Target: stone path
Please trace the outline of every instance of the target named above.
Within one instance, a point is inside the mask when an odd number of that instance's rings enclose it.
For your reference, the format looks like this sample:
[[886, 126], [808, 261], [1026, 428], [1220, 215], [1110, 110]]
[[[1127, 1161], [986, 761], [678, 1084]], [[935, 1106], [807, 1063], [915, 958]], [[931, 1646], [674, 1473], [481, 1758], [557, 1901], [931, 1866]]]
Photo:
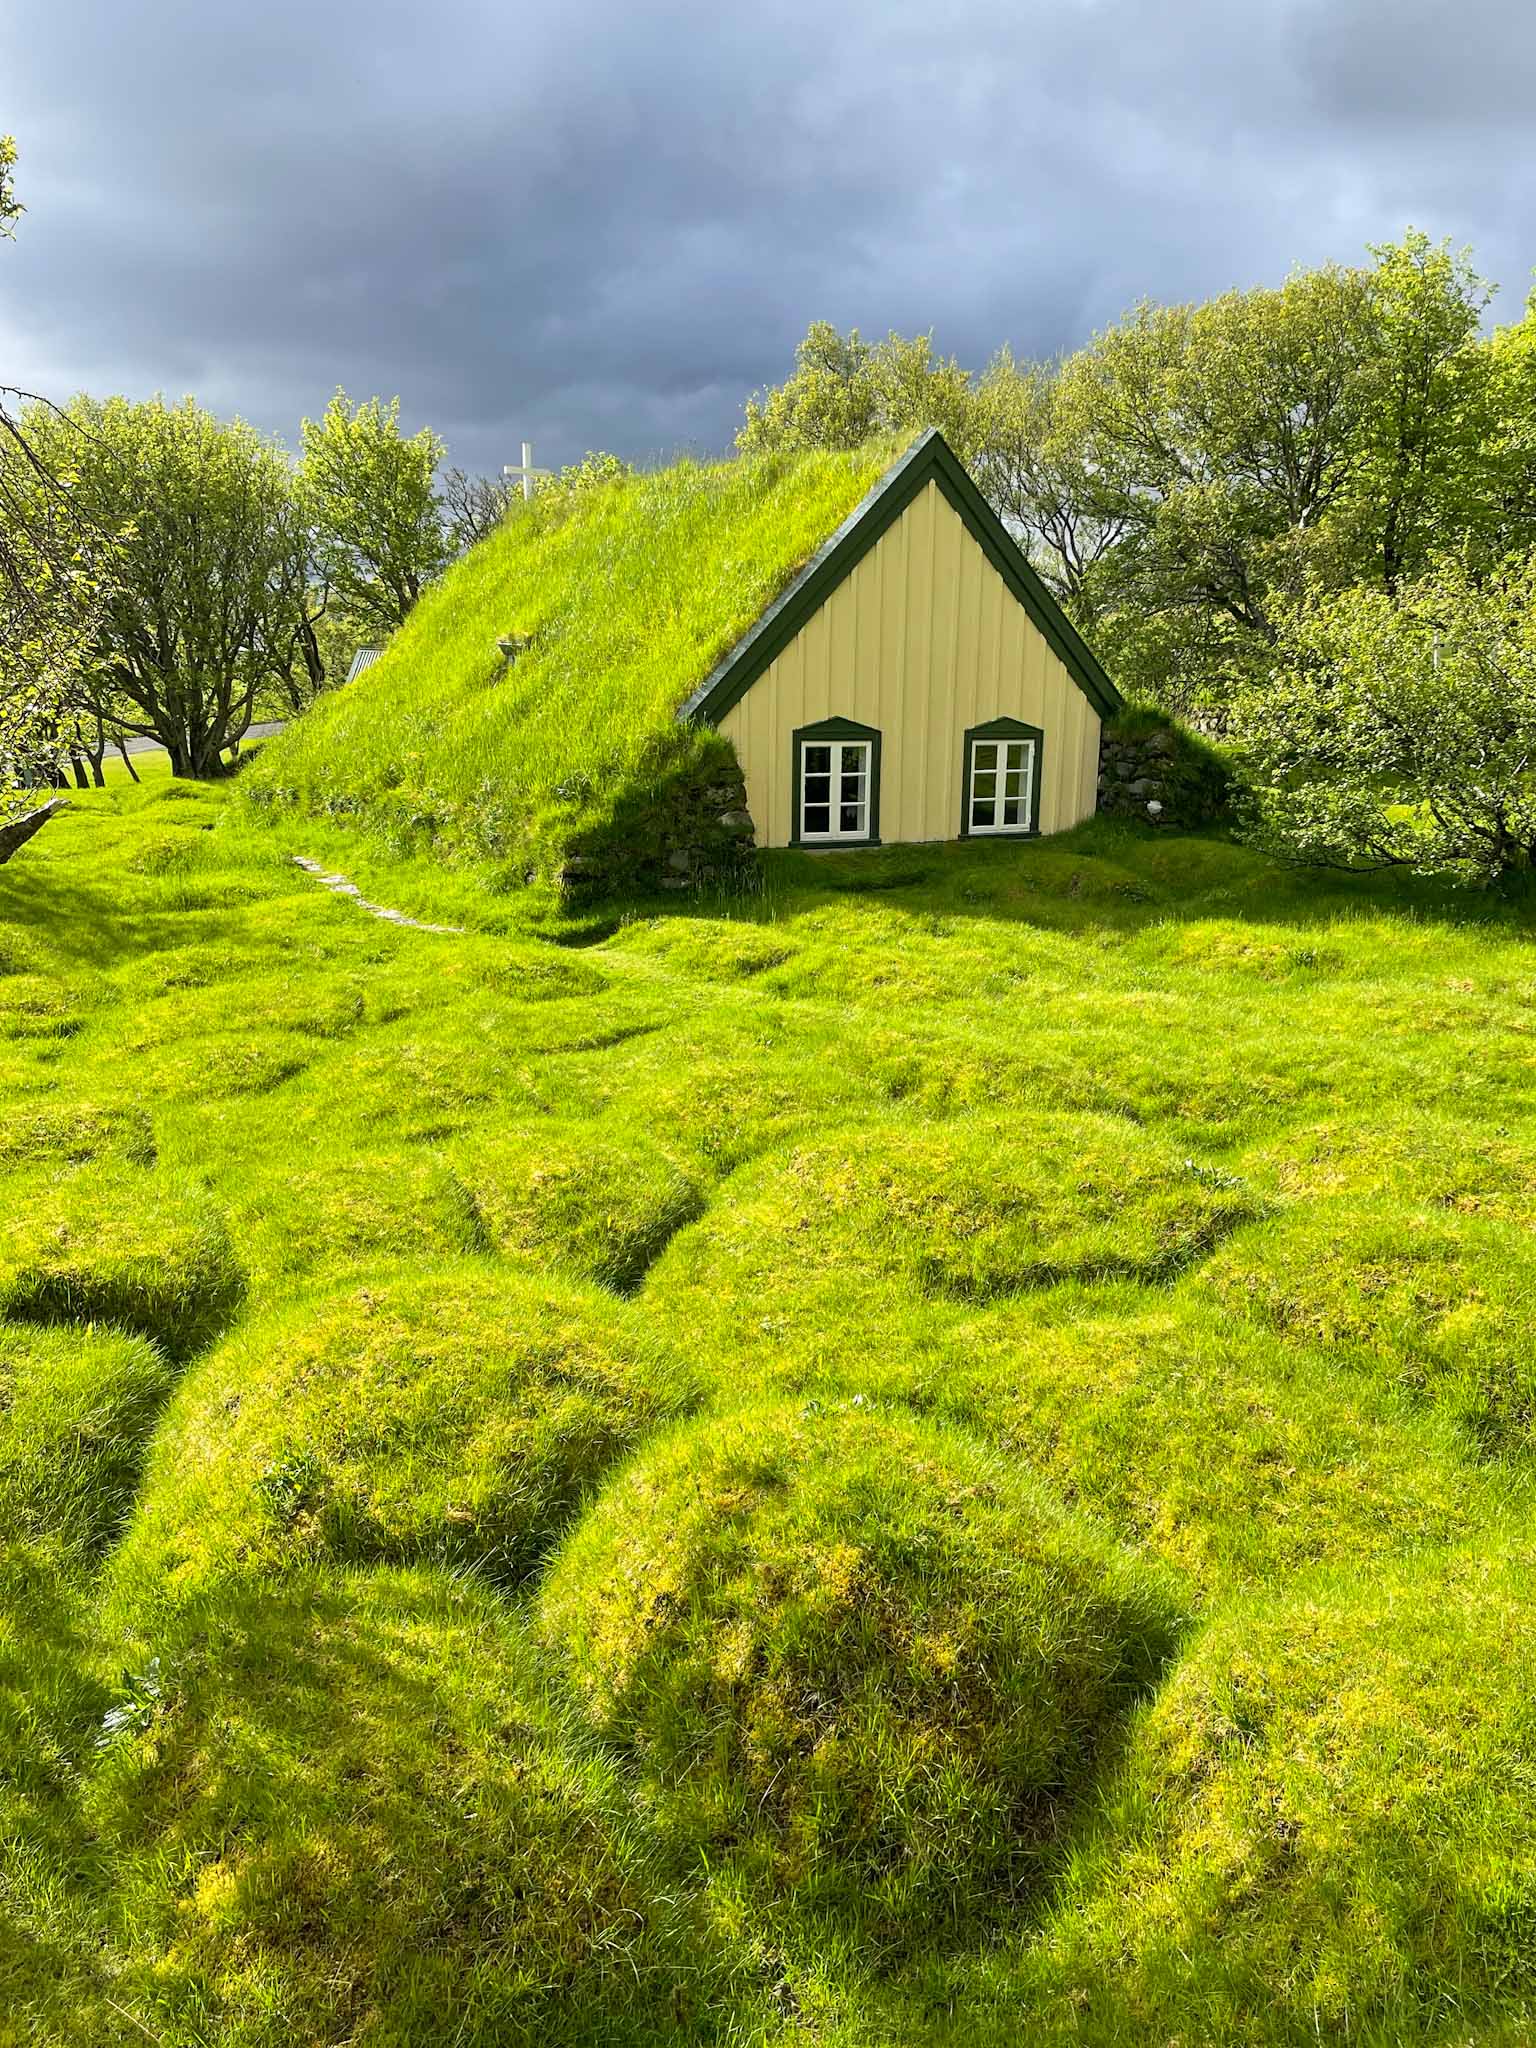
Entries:
[[395, 925], [431, 933], [462, 935], [463, 928], [418, 921], [397, 910], [372, 903], [363, 898], [358, 887], [341, 874], [327, 872], [320, 863], [302, 855], [291, 855], [294, 863], [316, 878], [323, 887], [351, 899], [366, 913]]

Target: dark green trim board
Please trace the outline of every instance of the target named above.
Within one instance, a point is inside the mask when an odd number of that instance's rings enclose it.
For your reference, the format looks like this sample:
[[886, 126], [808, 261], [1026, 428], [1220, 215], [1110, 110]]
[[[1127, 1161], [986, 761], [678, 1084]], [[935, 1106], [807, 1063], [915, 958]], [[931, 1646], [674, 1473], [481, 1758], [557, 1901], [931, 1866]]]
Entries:
[[[842, 717], [833, 717], [795, 730], [792, 735], [792, 755], [790, 845], [832, 850], [880, 845], [879, 814], [882, 737], [880, 730]], [[805, 744], [839, 740], [859, 740], [869, 742], [871, 747], [868, 798], [868, 836], [861, 839], [802, 839], [801, 828], [802, 755]]]
[[972, 759], [973, 742], [977, 740], [1006, 739], [1030, 739], [1034, 744], [1029, 827], [1007, 828], [975, 835], [982, 838], [1039, 837], [1040, 797], [1045, 736], [1041, 728], [1007, 717], [1001, 717], [965, 730], [962, 751], [961, 801], [959, 836], [964, 840], [973, 836], [970, 829]]
[[1061, 609], [937, 429], [930, 429], [899, 459], [778, 598], [683, 705], [678, 718], [715, 725], [733, 707], [922, 490], [935, 483], [1101, 718], [1107, 718], [1123, 707], [1120, 694], [1075, 627]]

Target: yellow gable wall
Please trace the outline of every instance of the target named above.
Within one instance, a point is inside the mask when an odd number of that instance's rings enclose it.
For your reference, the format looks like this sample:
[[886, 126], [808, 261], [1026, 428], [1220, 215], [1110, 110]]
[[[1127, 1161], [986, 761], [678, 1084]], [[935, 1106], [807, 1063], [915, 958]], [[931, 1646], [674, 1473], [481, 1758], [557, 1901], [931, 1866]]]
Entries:
[[838, 715], [882, 731], [879, 837], [886, 842], [953, 839], [959, 836], [963, 737], [967, 727], [1010, 716], [1043, 729], [1040, 830], [1056, 832], [1092, 814], [1097, 798], [1099, 717], [936, 485], [931, 481], [720, 723], [741, 760], [759, 845], [788, 845], [792, 826], [793, 731]]

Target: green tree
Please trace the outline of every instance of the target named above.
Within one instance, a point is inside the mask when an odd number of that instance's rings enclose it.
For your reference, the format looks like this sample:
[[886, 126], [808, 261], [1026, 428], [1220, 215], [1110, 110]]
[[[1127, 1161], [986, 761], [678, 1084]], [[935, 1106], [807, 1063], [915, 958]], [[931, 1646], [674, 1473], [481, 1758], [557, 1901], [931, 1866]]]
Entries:
[[409, 437], [400, 431], [398, 398], [386, 406], [378, 397], [353, 408], [345, 392], [338, 389], [320, 421], [303, 421], [297, 479], [300, 508], [312, 531], [317, 569], [341, 611], [366, 634], [384, 638], [404, 621], [428, 582], [445, 567], [453, 552], [434, 487], [444, 443], [427, 428]]
[[1356, 868], [1395, 866], [1491, 879], [1536, 865], [1536, 562], [1515, 558], [1491, 575], [1477, 576], [1462, 561], [1445, 557], [1428, 575], [1394, 592], [1359, 585], [1293, 618], [1284, 639], [1282, 667], [1273, 682], [1242, 700], [1238, 718], [1256, 793], [1256, 837], [1302, 863]]
[[13, 136], [0, 133], [0, 237], [13, 239], [15, 223], [24, 210], [15, 194], [14, 170], [17, 159], [17, 146]]
[[[59, 434], [51, 457], [41, 450], [16, 413], [29, 394], [0, 385], [0, 814], [24, 801], [17, 791], [62, 780], [62, 764], [80, 738], [71, 698], [87, 658], [100, 613], [102, 575], [110, 550], [106, 536], [81, 513], [74, 468], [79, 452], [68, 436]], [[15, 143], [11, 136], [0, 136], [0, 238], [11, 239], [23, 209], [14, 191]], [[36, 409], [54, 418], [38, 400]]]
[[61, 412], [36, 406], [25, 416], [29, 436], [50, 468], [53, 456], [74, 461], [72, 500], [93, 528], [117, 536], [92, 658], [82, 665], [71, 696], [72, 708], [112, 732], [149, 737], [166, 747], [177, 775], [204, 776], [219, 772], [222, 753], [250, 724], [255, 695], [280, 661], [292, 603], [295, 538], [289, 463], [281, 447], [239, 420], [220, 422], [189, 399], [178, 405], [80, 398]]
[[936, 359], [930, 334], [907, 338], [892, 333], [881, 343], [866, 343], [856, 328], [844, 336], [829, 322], [814, 322], [797, 347], [795, 372], [782, 384], [749, 397], [736, 445], [745, 454], [824, 448], [849, 449], [880, 435], [911, 434], [937, 425], [962, 455], [970, 453], [975, 431], [972, 380], [953, 358]]
[[1490, 477], [1482, 452], [1490, 434], [1490, 354], [1479, 342], [1480, 319], [1493, 293], [1472, 267], [1470, 257], [1411, 229], [1401, 243], [1372, 246], [1376, 264], [1368, 282], [1372, 365], [1360, 460], [1350, 509], [1362, 575], [1390, 591], [1422, 573], [1433, 556], [1488, 523]]
[[1088, 588], [1094, 571], [1126, 535], [1138, 512], [1127, 476], [1084, 429], [1084, 415], [1073, 405], [1069, 371], [1061, 364], [1019, 363], [1006, 347], [992, 360], [976, 388], [972, 414], [973, 467], [980, 486], [1055, 593], [1081, 615], [1089, 609]]
[[1536, 548], [1536, 296], [1533, 292], [1520, 323], [1496, 330], [1487, 344], [1486, 436], [1481, 455], [1491, 508], [1488, 537], [1491, 550], [1497, 555]]

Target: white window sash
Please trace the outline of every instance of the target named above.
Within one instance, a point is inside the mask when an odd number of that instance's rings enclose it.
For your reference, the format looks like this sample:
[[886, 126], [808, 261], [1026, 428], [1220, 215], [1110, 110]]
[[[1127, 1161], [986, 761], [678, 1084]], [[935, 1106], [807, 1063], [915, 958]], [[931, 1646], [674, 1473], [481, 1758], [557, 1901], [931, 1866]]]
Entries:
[[[970, 836], [1010, 835], [1033, 830], [1033, 791], [1036, 742], [1031, 738], [992, 738], [971, 740], [970, 774], [968, 782], [967, 831]], [[990, 774], [993, 782], [993, 823], [977, 823], [976, 815], [978, 800], [976, 786], [978, 775]], [[1009, 774], [1018, 774], [1020, 813], [1019, 821], [1005, 824], [1003, 816]], [[1011, 767], [1010, 757], [1017, 753], [1018, 768]], [[981, 758], [984, 749], [991, 765], [983, 765]]]
[[[869, 839], [873, 742], [868, 740], [805, 740], [801, 747], [799, 810], [801, 843], [815, 844], [850, 843]], [[806, 827], [807, 785], [811, 771], [807, 763], [812, 750], [825, 747], [828, 751], [830, 772], [828, 786], [828, 830], [812, 831]], [[859, 823], [855, 829], [841, 826], [843, 776], [857, 776]]]

